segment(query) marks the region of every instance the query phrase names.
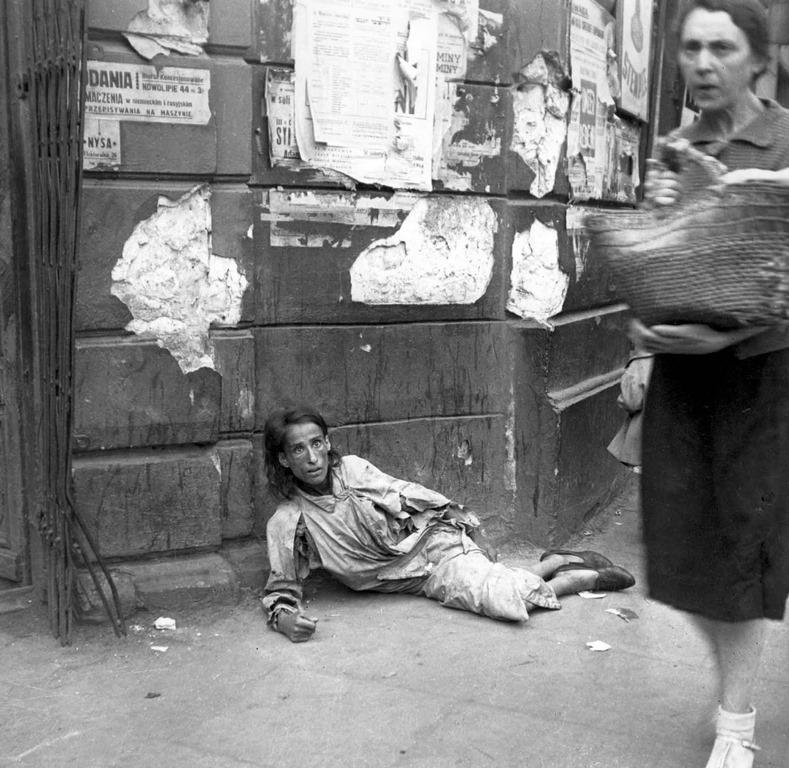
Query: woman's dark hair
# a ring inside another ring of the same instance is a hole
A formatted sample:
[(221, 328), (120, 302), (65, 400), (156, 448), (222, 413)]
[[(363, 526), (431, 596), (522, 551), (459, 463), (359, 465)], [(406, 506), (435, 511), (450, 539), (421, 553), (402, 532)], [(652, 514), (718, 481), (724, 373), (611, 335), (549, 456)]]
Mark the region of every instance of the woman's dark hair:
[[(312, 423), (319, 427), (324, 437), (328, 436), (328, 426), (321, 414), (316, 410), (307, 406), (291, 406), (277, 409), (270, 414), (264, 426), (265, 469), (269, 487), (275, 495), (281, 498), (291, 498), (295, 488), (295, 479), (290, 469), (279, 462), (279, 454), (283, 452), (288, 427), (299, 424)], [(329, 451), (329, 459), (330, 467), (336, 467), (340, 461), (340, 454), (332, 447)]]
[(728, 14), (735, 25), (743, 31), (747, 38), (752, 52), (764, 60), (765, 65), (759, 76), (766, 70), (770, 55), (769, 23), (767, 11), (760, 0), (687, 0), (682, 6), (676, 22), (676, 29), (677, 37), (681, 37), (682, 28), (688, 16), (693, 10), (702, 9), (712, 12), (722, 11)]

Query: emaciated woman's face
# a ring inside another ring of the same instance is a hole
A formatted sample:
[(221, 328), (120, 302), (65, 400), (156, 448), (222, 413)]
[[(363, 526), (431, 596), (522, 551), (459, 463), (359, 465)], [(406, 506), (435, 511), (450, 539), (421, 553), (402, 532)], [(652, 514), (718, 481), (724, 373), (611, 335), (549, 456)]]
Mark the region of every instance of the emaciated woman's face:
[(748, 98), (748, 93), (755, 78), (764, 69), (764, 61), (753, 53), (747, 36), (744, 31), (735, 25), (728, 13), (696, 8), (686, 18), (681, 30), (678, 60), (684, 79), (694, 101), (702, 111), (717, 112), (731, 110)]
[(329, 453), (331, 446), (328, 436), (324, 435), (320, 427), (311, 421), (289, 425), (286, 430), (283, 448), (278, 457), (281, 465), (290, 469), (294, 476), (303, 483), (314, 488), (319, 488), (326, 482), (329, 470)]

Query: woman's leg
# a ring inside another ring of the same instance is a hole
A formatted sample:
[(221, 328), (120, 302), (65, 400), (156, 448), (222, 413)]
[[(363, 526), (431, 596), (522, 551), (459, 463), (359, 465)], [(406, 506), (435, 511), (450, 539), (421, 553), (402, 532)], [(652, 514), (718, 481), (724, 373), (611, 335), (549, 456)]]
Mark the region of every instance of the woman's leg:
[(764, 645), (766, 621), (762, 619), (739, 622), (726, 622), (695, 617), (696, 623), (712, 644), (717, 659), (720, 690), (720, 703), (717, 716), (716, 737), (706, 768), (752, 768), (754, 757), (754, 741), (756, 710), (752, 705), (754, 689)]
[(764, 619), (739, 622), (725, 622), (694, 616), (694, 620), (711, 643), (715, 651), (718, 667), (720, 690), (720, 701), (722, 709), (734, 713), (742, 713), (751, 712), (754, 688), (764, 646), (766, 623)]

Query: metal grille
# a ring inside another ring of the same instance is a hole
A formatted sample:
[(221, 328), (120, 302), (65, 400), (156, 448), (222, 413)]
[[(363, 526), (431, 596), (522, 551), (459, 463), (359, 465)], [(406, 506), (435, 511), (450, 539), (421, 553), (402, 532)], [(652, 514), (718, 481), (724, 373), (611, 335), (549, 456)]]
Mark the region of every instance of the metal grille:
[(39, 528), (43, 539), (47, 574), (47, 600), (52, 631), (64, 644), (70, 642), (73, 620), (76, 566), (87, 567), (117, 634), (124, 632), (115, 585), (97, 554), (91, 535), (74, 510), (71, 479), (72, 383), (74, 336), (74, 310), (82, 148), (83, 96), (85, 71), (85, 0), (27, 0), (25, 11), (30, 23), (21, 26), (24, 67), (19, 79), (20, 95), (27, 100), (31, 166), (27, 170), (30, 264), (34, 284), (32, 312), (39, 355), (38, 376), (42, 402), (37, 427), (40, 453), (42, 489)]

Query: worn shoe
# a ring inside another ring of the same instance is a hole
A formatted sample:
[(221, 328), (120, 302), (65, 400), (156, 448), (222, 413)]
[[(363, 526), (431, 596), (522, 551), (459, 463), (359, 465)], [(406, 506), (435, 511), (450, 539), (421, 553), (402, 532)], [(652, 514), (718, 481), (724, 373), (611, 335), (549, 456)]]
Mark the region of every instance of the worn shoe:
[(753, 742), (755, 728), (755, 721), (756, 711), (753, 707), (749, 713), (731, 713), (719, 707), (718, 712), (716, 732), (716, 739), (706, 768), (752, 768), (754, 757), (754, 752), (760, 749)]
[(613, 566), (613, 562), (601, 554), (593, 551), (573, 551), (557, 549), (553, 549), (544, 552), (540, 557), (540, 562), (551, 556), (555, 555), (566, 556), (574, 556), (582, 559), (581, 563), (596, 569)]
[(623, 590), (635, 585), (635, 578), (627, 571), (619, 566), (613, 565), (601, 568), (596, 568), (580, 563), (570, 563), (559, 567), (554, 574), (575, 570), (587, 570), (596, 571), (598, 575), (595, 583), (590, 589), (594, 591), (603, 591), (607, 592)]

